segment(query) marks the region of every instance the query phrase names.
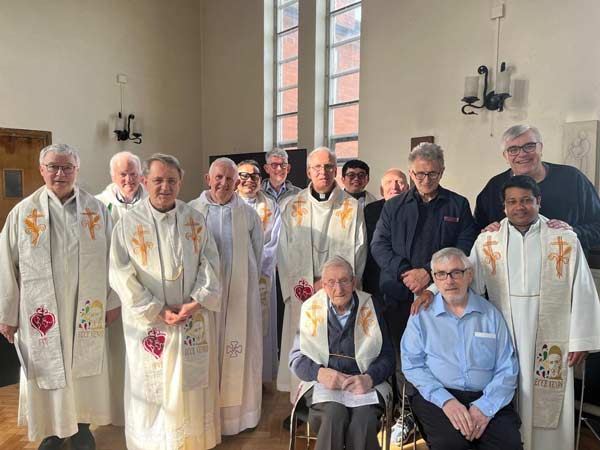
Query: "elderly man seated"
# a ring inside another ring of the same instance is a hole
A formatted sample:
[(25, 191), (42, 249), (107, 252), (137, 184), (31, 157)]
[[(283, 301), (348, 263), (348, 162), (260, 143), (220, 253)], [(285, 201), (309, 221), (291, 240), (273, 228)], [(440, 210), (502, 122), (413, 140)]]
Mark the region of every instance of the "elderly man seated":
[(520, 420), (511, 404), (517, 384), (518, 363), (507, 326), (500, 312), (489, 302), (468, 289), (474, 275), (469, 260), (461, 250), (449, 247), (436, 252), (431, 259), (432, 276), (439, 291), (429, 308), (410, 318), (401, 342), (402, 369), (406, 379), (416, 387), (417, 391), (412, 400), (413, 411), (423, 427), (430, 449), (500, 449), (504, 450), (521, 449)]
[(395, 362), (394, 353), (383, 318), (372, 300), (370, 294), (354, 290), (355, 278), (351, 264), (341, 257), (335, 255), (325, 263), (322, 270), (322, 289), (303, 303), (301, 311), (300, 327), (290, 354), (290, 368), (302, 381), (297, 398), (304, 398), (309, 408), (309, 425), (318, 432), (315, 450), (336, 449), (380, 449), (377, 438), (378, 420), (384, 410), (384, 400), (392, 389), (385, 380), (393, 374)]

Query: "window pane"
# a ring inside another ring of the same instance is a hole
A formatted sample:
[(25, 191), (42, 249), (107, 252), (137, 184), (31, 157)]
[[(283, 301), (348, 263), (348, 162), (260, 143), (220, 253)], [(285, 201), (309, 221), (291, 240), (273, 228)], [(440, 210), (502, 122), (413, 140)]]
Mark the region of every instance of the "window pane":
[(333, 42), (335, 43), (340, 41), (359, 36), (360, 35), (361, 19), (361, 7), (357, 7), (350, 10), (332, 17)]
[[(354, 158), (358, 157), (358, 141), (347, 141), (345, 142), (338, 142), (334, 144), (334, 150), (336, 154), (337, 158)], [(341, 176), (341, 168), (339, 171)]]
[(297, 115), (278, 118), (278, 142), (287, 141), (297, 141), (298, 129), (298, 119)]
[(289, 58), (298, 56), (298, 32), (296, 29), (295, 31), (284, 35), (278, 38), (279, 60), (284, 60)]
[(360, 73), (354, 73), (347, 75), (332, 79), (331, 94), (331, 103), (333, 104), (356, 100), (359, 100), (359, 83)]
[(279, 9), (278, 25), (278, 32), (284, 31), (298, 25), (298, 2), (283, 8)]
[(332, 73), (336, 74), (343, 71), (359, 68), (360, 66), (360, 41), (355, 41), (353, 42), (332, 48), (332, 52), (331, 56), (332, 60), (331, 64), (332, 66)]
[(287, 90), (279, 93), (279, 101), (278, 114), (284, 114), (298, 111), (298, 88)]
[(281, 64), (279, 66), (279, 87), (282, 88), (298, 84), (298, 60), (294, 60), (287, 63)]
[(331, 136), (333, 137), (338, 135), (358, 133), (359, 104), (337, 108), (330, 109)]
[(336, 10), (352, 4), (357, 3), (360, 1), (358, 0), (331, 0), (331, 11), (335, 11)]

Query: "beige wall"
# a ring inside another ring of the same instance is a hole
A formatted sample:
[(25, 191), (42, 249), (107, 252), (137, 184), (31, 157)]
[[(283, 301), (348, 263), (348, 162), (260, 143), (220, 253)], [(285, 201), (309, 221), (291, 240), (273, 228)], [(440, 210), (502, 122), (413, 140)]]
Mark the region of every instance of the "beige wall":
[[(53, 143), (64, 142), (77, 146), (82, 152), (81, 185), (94, 193), (108, 184), (108, 159), (117, 151), (128, 149), (143, 157), (158, 151), (176, 154), (188, 171), (182, 195), (189, 199), (199, 191), (197, 169), (201, 163), (200, 68), (200, 0), (179, 0), (166, 3), (162, 0), (91, 1), (71, 0), (44, 1), (40, 0), (16, 1), (0, 0), (0, 127), (48, 130), (53, 133)], [(142, 120), (143, 144), (119, 143), (114, 139), (112, 116), (120, 109), (119, 88), (116, 82), (116, 73), (125, 73), (130, 78), (125, 90), (124, 113), (134, 112)]]
[(561, 162), (562, 124), (567, 121), (596, 120), (600, 114), (600, 49), (597, 44), (600, 19), (600, 3), (596, 0), (577, 0), (566, 2), (538, 0), (506, 0), (505, 17), (501, 22), (500, 60), (506, 60), (512, 71), (513, 82), (525, 87), (519, 98), (510, 99), (504, 113), (486, 111), (477, 116), (464, 116), (460, 111), (465, 75), (475, 75), (478, 65), (495, 66), (496, 22), (489, 19), (493, 0), (363, 0), (363, 14), (361, 54), (360, 156), (373, 167), (372, 180), (377, 180), (388, 166), (405, 167), (412, 136), (432, 135), (445, 150), (447, 167), (442, 184), (465, 195), (474, 203), (475, 197), (490, 177), (507, 168), (499, 150), (499, 137), (513, 123), (526, 122), (539, 126), (544, 138), (544, 159), (553, 162)]

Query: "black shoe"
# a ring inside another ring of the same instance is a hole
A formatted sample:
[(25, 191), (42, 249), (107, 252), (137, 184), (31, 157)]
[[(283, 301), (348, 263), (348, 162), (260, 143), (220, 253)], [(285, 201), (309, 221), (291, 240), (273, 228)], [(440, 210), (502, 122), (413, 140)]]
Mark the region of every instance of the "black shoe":
[(38, 446), (38, 450), (59, 450), (62, 446), (65, 440), (64, 438), (59, 438), (56, 436), (51, 436), (43, 439), (39, 447)]
[(72, 446), (74, 450), (96, 450), (95, 440), (92, 434), (89, 429), (89, 424), (78, 424), (79, 431), (74, 435), (70, 437), (70, 441)]
[[(291, 422), (291, 415), (284, 419), (282, 423), (282, 427), (287, 430), (290, 430)], [(305, 420), (302, 419), (304, 418), (298, 417), (297, 418), (297, 425), (300, 426), (305, 423)]]

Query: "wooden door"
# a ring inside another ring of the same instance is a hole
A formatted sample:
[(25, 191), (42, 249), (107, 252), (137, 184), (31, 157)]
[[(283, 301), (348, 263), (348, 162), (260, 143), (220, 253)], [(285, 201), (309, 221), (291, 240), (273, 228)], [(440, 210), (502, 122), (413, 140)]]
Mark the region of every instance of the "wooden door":
[[(5, 219), (9, 212), (17, 203), (43, 185), (43, 180), (39, 171), (39, 156), (40, 150), (51, 143), (51, 133), (46, 131), (38, 131), (0, 128), (0, 230), (4, 225)], [(19, 365), (14, 346), (10, 344), (0, 335), (0, 383), (0, 387), (18, 382), (19, 372)]]

